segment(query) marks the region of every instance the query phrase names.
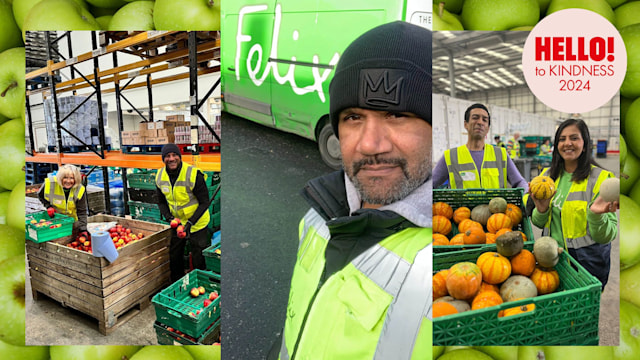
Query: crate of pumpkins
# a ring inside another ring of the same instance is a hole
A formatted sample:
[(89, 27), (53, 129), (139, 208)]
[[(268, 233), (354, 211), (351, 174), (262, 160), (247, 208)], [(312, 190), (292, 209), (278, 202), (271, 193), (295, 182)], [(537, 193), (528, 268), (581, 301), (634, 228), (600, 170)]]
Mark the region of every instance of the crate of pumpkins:
[(587, 271), (550, 237), (542, 237), (525, 244), (520, 233), (513, 231), (500, 236), (495, 249), (481, 248), (433, 254), (433, 345), (598, 345), (598, 329), (601, 283)]
[(523, 202), (524, 191), (521, 187), (510, 189), (433, 189), (433, 252), (437, 253), (457, 250), (479, 248), (495, 248), (496, 241), (499, 236), (510, 231), (520, 232), (525, 242), (534, 240), (530, 220), (525, 211), (525, 206)]

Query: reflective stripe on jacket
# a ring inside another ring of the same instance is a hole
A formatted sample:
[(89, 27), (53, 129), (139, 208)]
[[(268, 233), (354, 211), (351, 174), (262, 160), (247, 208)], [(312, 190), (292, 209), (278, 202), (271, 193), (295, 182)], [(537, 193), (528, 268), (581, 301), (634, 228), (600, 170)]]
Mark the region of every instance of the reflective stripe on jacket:
[(330, 231), (324, 219), (312, 208), (300, 223), (300, 243), (291, 284), (280, 359), (355, 359), (423, 359), (431, 356), (431, 309), (432, 299), (431, 266), (432, 262), (431, 229), (410, 227), (400, 231), (384, 239), (355, 257), (350, 263), (321, 283), (322, 274), (325, 268), (325, 250), (330, 237)]
[(75, 190), (69, 194), (68, 200), (65, 196), (63, 187), (56, 181), (52, 181), (48, 178), (45, 179), (44, 197), (56, 210), (58, 212), (72, 217), (77, 221), (78, 219), (76, 207), (76, 202), (85, 194), (85, 187), (81, 185), (76, 186)]
[[(195, 185), (198, 169), (188, 164), (183, 162), (180, 172), (173, 186), (171, 184), (169, 176), (164, 167), (158, 170), (156, 177), (156, 184), (166, 198), (171, 214), (175, 217), (179, 218), (182, 223), (186, 223), (195, 212), (199, 205), (197, 198), (193, 195), (193, 189)], [(206, 227), (210, 220), (210, 216), (209, 211), (205, 211), (198, 221), (192, 225), (190, 231), (193, 233)]]
[(506, 149), (485, 143), (482, 166), (480, 175), (469, 150), (466, 145), (451, 149), (446, 150), (444, 154), (445, 162), (447, 166), (449, 174), (449, 181), (451, 189), (484, 188), (506, 188), (507, 172), (507, 160)]
[[(562, 234), (567, 248), (571, 248), (576, 249), (592, 245), (596, 243), (591, 237), (587, 222), (587, 208), (589, 203), (594, 200), (600, 189), (602, 183), (605, 179), (615, 176), (610, 172), (602, 169), (591, 164), (591, 171), (588, 178), (579, 182), (572, 182), (569, 192), (563, 205), (561, 214)], [(550, 236), (550, 227), (552, 216), (552, 210), (542, 232), (542, 236)], [(545, 174), (549, 168), (545, 168), (540, 175)], [(555, 182), (556, 189), (559, 183), (559, 177)]]

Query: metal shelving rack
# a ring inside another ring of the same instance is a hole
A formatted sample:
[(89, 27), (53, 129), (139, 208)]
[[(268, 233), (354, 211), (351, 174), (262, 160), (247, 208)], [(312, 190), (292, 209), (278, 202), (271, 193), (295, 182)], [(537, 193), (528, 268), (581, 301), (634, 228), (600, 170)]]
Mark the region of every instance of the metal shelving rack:
[[(97, 32), (91, 32), (92, 51), (74, 56), (71, 52), (69, 31), (52, 41), (50, 32), (45, 32), (48, 58), (60, 57), (62, 61), (47, 60), (47, 66), (26, 74), (26, 81), (48, 74), (49, 86), (27, 91), (26, 98), (27, 120), (29, 132), (30, 149), (26, 149), (26, 162), (86, 165), (102, 167), (105, 193), (105, 208), (110, 213), (110, 199), (108, 187), (108, 167), (122, 167), (124, 202), (127, 203), (126, 168), (146, 168), (155, 169), (165, 166), (158, 156), (131, 154), (106, 150), (102, 104), (102, 93), (115, 92), (119, 132), (124, 130), (121, 102), (122, 98), (146, 121), (153, 121), (153, 110), (152, 85), (184, 79), (189, 79), (190, 94), (189, 99), (190, 106), (193, 152), (182, 159), (205, 171), (220, 171), (220, 153), (198, 154), (197, 122), (201, 120), (219, 142), (219, 137), (199, 110), (220, 83), (219, 78), (202, 99), (198, 100), (198, 76), (221, 71), (219, 65), (209, 67), (209, 60), (220, 60), (220, 33), (215, 32), (149, 31), (145, 32), (100, 32), (100, 46)], [(60, 119), (57, 98), (60, 93), (71, 92), (75, 95), (78, 90), (93, 88), (93, 92), (69, 113), (73, 113), (95, 94), (98, 105), (99, 148), (90, 147), (92, 152), (76, 153), (66, 153), (62, 151), (62, 131), (66, 132), (81, 143), (86, 144), (62, 125), (66, 118)], [(28, 96), (36, 93), (52, 96), (58, 141), (56, 153), (39, 153), (35, 151), (32, 118)], [(149, 118), (145, 117), (122, 93), (126, 89), (138, 88), (146, 85), (148, 92)], [(128, 53), (139, 56), (141, 60), (133, 63), (118, 66), (118, 52)], [(150, 75), (181, 66), (189, 67), (187, 72), (152, 79)], [(112, 54), (114, 68), (102, 71), (98, 67), (98, 57)], [(84, 76), (75, 66), (80, 63), (93, 60), (93, 74)], [(56, 82), (55, 72), (70, 67), (72, 76), (70, 80)], [(69, 56), (65, 57), (52, 45), (65, 38), (68, 42)], [(146, 82), (131, 84), (135, 77), (146, 75)], [(101, 85), (114, 82), (114, 89), (103, 89)], [(158, 48), (166, 46), (167, 51), (159, 55)]]

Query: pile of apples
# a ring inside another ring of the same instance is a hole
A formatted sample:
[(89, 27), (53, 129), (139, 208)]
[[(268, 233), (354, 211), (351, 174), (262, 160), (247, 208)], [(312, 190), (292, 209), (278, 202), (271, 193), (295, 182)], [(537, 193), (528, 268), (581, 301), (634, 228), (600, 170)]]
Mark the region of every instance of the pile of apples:
[(28, 194), (30, 194), (38, 192), (40, 190), (37, 188), (34, 187), (26, 189), (25, 193)]
[(42, 219), (39, 221), (32, 219), (30, 222), (34, 227), (39, 228), (48, 227), (52, 229), (61, 227), (63, 225), (61, 224), (52, 224), (51, 220)]
[[(214, 291), (209, 293), (208, 297), (204, 299), (202, 309), (198, 309), (195, 313), (190, 311), (188, 315), (195, 318), (196, 316), (200, 314), (201, 310), (205, 308), (211, 304), (215, 300), (219, 297), (219, 293), (216, 291)], [(201, 295), (205, 295), (206, 291), (202, 285), (198, 287), (193, 287), (189, 293), (192, 298), (197, 298), (201, 296)]]
[(132, 230), (121, 225), (117, 223), (117, 225), (109, 229), (110, 236), (117, 250), (118, 249), (131, 243), (132, 242), (142, 239), (145, 235), (139, 231), (137, 234), (132, 232)]
[(87, 252), (91, 254), (93, 252), (92, 250), (91, 241), (84, 236), (77, 236), (75, 240), (67, 244), (67, 248), (68, 247), (78, 250)]

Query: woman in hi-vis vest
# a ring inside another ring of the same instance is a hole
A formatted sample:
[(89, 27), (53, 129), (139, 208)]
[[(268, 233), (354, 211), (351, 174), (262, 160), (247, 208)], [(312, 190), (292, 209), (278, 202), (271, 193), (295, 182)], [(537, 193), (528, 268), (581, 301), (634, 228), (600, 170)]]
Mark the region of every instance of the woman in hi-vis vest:
[(603, 169), (596, 164), (592, 157), (591, 140), (588, 128), (584, 121), (579, 119), (570, 119), (563, 122), (556, 131), (551, 166), (544, 169), (541, 174), (551, 177), (555, 182), (556, 191), (551, 199), (538, 200), (530, 196), (536, 206), (532, 213), (532, 223), (543, 230), (543, 235), (552, 237), (575, 259), (602, 283), (602, 289), (606, 284), (609, 276), (611, 243), (617, 236), (617, 222), (616, 211), (619, 206), (619, 201), (605, 202), (599, 195), (600, 186), (605, 179), (614, 177), (613, 173)]
[(82, 185), (80, 172), (76, 166), (72, 165), (65, 165), (60, 167), (54, 180), (47, 178), (39, 191), (38, 195), (41, 202), (47, 209), (48, 215), (53, 218), (56, 212), (73, 217), (76, 221), (74, 224), (74, 232), (78, 231), (80, 236), (84, 236), (88, 239), (90, 238), (87, 229), (88, 206), (85, 187)]

